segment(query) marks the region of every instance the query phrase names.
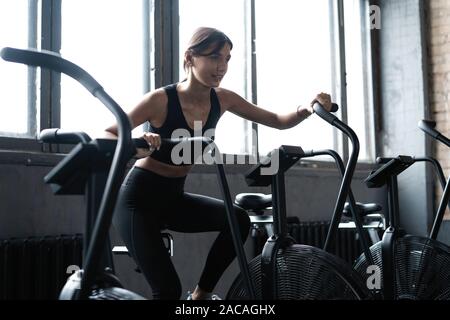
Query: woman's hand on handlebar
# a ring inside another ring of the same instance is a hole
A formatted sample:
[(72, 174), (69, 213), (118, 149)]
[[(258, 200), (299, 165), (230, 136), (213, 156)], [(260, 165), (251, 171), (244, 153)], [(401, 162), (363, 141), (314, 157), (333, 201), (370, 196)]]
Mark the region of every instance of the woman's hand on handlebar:
[(321, 92), (323, 93), (317, 94), (317, 95), (311, 102), (309, 106), (304, 107), (300, 105), (297, 109), (297, 114), (300, 115), (304, 115), (306, 111), (306, 117), (314, 113), (314, 111), (313, 107), (316, 102), (318, 102), (328, 111), (330, 111), (332, 107), (331, 97), (329, 94), (325, 93)]
[(155, 150), (159, 150), (161, 145), (161, 138), (159, 134), (149, 132), (145, 132), (142, 138), (148, 143), (149, 147), (148, 149), (146, 148), (137, 148), (137, 153), (134, 158), (142, 158), (150, 156), (154, 151)]
[(311, 110), (313, 110), (313, 107), (316, 102), (320, 103), (326, 110), (326, 111), (330, 112), (332, 108), (332, 104), (331, 97), (329, 94), (321, 92), (321, 93), (316, 96), (313, 100), (310, 105)]

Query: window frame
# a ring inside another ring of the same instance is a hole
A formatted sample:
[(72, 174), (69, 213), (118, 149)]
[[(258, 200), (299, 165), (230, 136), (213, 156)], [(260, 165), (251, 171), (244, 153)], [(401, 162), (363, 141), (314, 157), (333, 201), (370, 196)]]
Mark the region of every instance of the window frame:
[[(143, 55), (145, 71), (143, 80), (145, 90), (148, 91), (178, 81), (179, 67), (179, 0), (141, 0), (143, 5), (144, 50)], [(30, 117), (28, 127), (31, 133), (39, 125), (39, 130), (60, 126), (61, 108), (60, 102), (61, 90), (60, 83), (61, 77), (59, 73), (49, 71), (44, 69), (40, 70), (39, 76), (30, 68), (28, 75), (28, 85), (37, 96), (38, 100), (31, 94), (28, 98), (29, 115), (35, 115), (39, 107), (40, 118), (33, 122)], [(57, 52), (61, 50), (61, 8), (62, 0), (33, 0), (29, 0), (29, 46)], [(375, 141), (375, 133), (378, 128), (378, 107), (377, 73), (373, 66), (377, 58), (376, 51), (377, 47), (376, 34), (370, 30), (364, 30), (368, 40), (363, 48), (363, 56), (368, 59), (364, 70), (367, 100), (370, 112), (366, 112), (367, 121), (370, 125), (366, 130), (366, 135), (369, 159), (363, 162), (373, 163), (377, 148)], [(250, 24), (250, 31), (247, 35), (250, 50), (247, 55), (250, 60), (247, 75), (247, 89), (253, 103), (258, 104), (257, 85), (257, 71), (256, 61), (257, 57), (255, 41), (256, 28), (255, 19), (255, 0), (247, 0), (246, 5), (246, 23)], [(63, 146), (39, 143), (36, 139), (30, 138), (0, 136), (0, 150), (16, 150), (51, 153), (65, 152), (70, 150), (70, 146)], [(335, 44), (339, 59), (345, 58), (345, 48), (343, 12), (343, 0), (329, 0), (331, 9), (330, 14), (330, 28), (338, 26), (338, 29), (329, 30), (333, 33), (338, 33), (338, 38)], [(346, 161), (349, 154), (349, 142), (335, 131), (334, 136), (334, 148), (340, 152)], [(346, 88), (340, 84), (341, 91), (338, 95), (340, 107), (339, 117), (345, 122), (347, 115)], [(246, 158), (260, 159), (257, 133), (255, 139), (247, 148), (251, 155)], [(335, 70), (334, 81), (341, 83), (346, 83), (345, 74), (345, 63), (340, 63), (341, 68)], [(360, 0), (362, 10), (374, 2), (373, 0)], [(248, 127), (258, 133), (258, 123), (252, 123)], [(362, 25), (367, 27), (366, 16), (361, 13)], [(37, 27), (39, 8), (41, 12), (40, 31)], [(39, 77), (40, 90), (36, 91), (36, 81)], [(38, 44), (38, 34), (39, 30), (42, 35)], [(148, 123), (143, 129), (148, 130)], [(40, 1), (40, 8), (36, 5)]]
[[(61, 124), (61, 106), (60, 102), (61, 92), (61, 73), (39, 68), (39, 93), (36, 89), (36, 68), (29, 67), (28, 76), (28, 85), (30, 92), (28, 99), (29, 116), (28, 121), (28, 127), (36, 128), (28, 132), (37, 132), (49, 128), (59, 128)], [(59, 53), (61, 48), (62, 30), (61, 11), (62, 0), (40, 0), (40, 9), (37, 5), (38, 0), (29, 0), (29, 19), (28, 46)], [(143, 9), (144, 47), (143, 57), (145, 69), (143, 78), (144, 90), (151, 90), (155, 85), (153, 78), (155, 74), (155, 61), (152, 56), (155, 45), (152, 33), (155, 27), (150, 24), (154, 23), (153, 14), (157, 0), (141, 0)], [(36, 138), (22, 137), (0, 136), (0, 150), (15, 151), (27, 151), (49, 153), (69, 152), (74, 146), (43, 143), (39, 142)], [(38, 10), (41, 11), (40, 30), (37, 25)], [(40, 118), (36, 119), (38, 107)], [(38, 35), (40, 31), (40, 42), (38, 43)]]
[[(339, 92), (334, 91), (331, 95), (339, 97), (339, 104), (340, 108), (338, 114), (342, 121), (347, 122), (347, 115), (348, 111), (347, 100), (347, 88), (344, 84), (347, 82), (346, 75), (346, 63), (344, 4), (344, 0), (329, 0), (330, 12), (330, 34), (334, 34), (332, 37), (335, 42), (330, 45), (335, 48), (332, 75), (334, 85), (333, 90), (339, 87)], [(362, 11), (360, 16), (361, 24), (365, 29), (360, 31), (367, 36), (363, 41), (363, 57), (372, 63), (363, 64), (364, 68), (363, 72), (365, 80), (366, 118), (367, 127), (365, 136), (367, 149), (368, 158), (359, 162), (371, 163), (375, 162), (376, 147), (375, 142), (375, 132), (374, 95), (373, 58), (370, 54), (370, 46), (367, 42), (373, 44), (373, 34), (367, 30), (367, 18), (363, 13), (367, 11), (369, 5), (371, 4), (369, 0), (358, 0)], [(256, 47), (255, 0), (248, 0), (248, 17), (251, 31), (249, 37), (251, 51), (249, 55), (251, 69), (247, 81), (251, 84), (247, 87), (251, 89), (250, 95), (252, 103), (258, 104), (257, 81), (257, 61)], [(342, 156), (345, 163), (349, 159), (350, 151), (349, 140), (342, 135), (337, 129), (333, 129), (333, 149), (337, 150)], [(252, 141), (253, 148), (257, 152), (251, 152), (251, 157), (258, 159), (265, 154), (259, 154), (258, 133), (258, 124), (253, 121), (251, 127), (256, 133), (256, 141)], [(168, 20), (169, 17), (164, 20), (170, 22), (167, 26), (163, 26), (163, 30), (171, 29), (172, 34), (178, 35), (179, 23), (179, 19)], [(174, 61), (167, 57), (167, 62), (178, 65), (178, 39), (173, 38), (169, 39), (174, 43), (172, 48), (175, 50)], [(173, 5), (172, 9), (178, 8), (178, 0), (171, 0), (177, 5)], [(173, 82), (178, 81), (178, 76), (169, 79)], [(250, 144), (248, 152), (249, 154), (252, 148)], [(327, 162), (332, 161), (327, 159), (322, 161)], [(178, 69), (173, 73), (178, 74)]]
[[(36, 116), (38, 104), (37, 103), (37, 88), (36, 81), (37, 73), (34, 67), (27, 67), (27, 85), (28, 89), (27, 98), (27, 108), (28, 112), (27, 125), (27, 133), (23, 135), (18, 134), (17, 136), (13, 136), (14, 133), (8, 132), (0, 132), (0, 150), (18, 150), (41, 151), (41, 148), (37, 141), (27, 136), (37, 131), (37, 122), (38, 120)], [(28, 38), (27, 45), (31, 48), (38, 48), (38, 0), (28, 0)], [(41, 0), (42, 4), (46, 0)]]

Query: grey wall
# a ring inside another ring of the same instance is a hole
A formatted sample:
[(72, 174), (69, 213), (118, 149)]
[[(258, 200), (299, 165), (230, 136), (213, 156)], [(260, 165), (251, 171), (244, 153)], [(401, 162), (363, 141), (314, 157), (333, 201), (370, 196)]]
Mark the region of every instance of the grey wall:
[[(387, 156), (407, 155), (418, 156), (431, 155), (425, 135), (417, 127), (418, 121), (427, 117), (429, 108), (428, 104), (427, 69), (425, 41), (422, 36), (424, 31), (424, 21), (423, 0), (380, 0), (379, 4), (381, 9), (381, 29), (379, 30), (381, 91), (381, 131), (378, 138), (380, 155)], [(433, 201), (432, 194), (434, 177), (428, 168), (423, 165), (415, 165), (399, 176), (400, 216), (401, 224), (408, 232), (425, 236), (430, 226), (432, 218)]]
[[(42, 179), (58, 159), (44, 159), (34, 154), (23, 154), (12, 163), (2, 163), (0, 154), (0, 238), (69, 234), (83, 232), (84, 213), (82, 196), (54, 196), (48, 185), (44, 184)], [(297, 167), (288, 172), (286, 179), (288, 214), (297, 216), (302, 220), (329, 220), (336, 199), (340, 178), (334, 169), (319, 169)], [(198, 280), (209, 249), (217, 233), (187, 234), (172, 232), (175, 242), (173, 261), (182, 281), (184, 292), (194, 288)], [(197, 166), (189, 176), (186, 183), (186, 191), (221, 198), (219, 187), (213, 167)], [(151, 298), (151, 290), (142, 275), (134, 272), (135, 265), (131, 258), (119, 255), (115, 260), (117, 274), (127, 288)], [(358, 201), (370, 201), (385, 204), (384, 190), (366, 189), (362, 182), (370, 170), (366, 168), (356, 172), (353, 188)], [(241, 192), (265, 192), (270, 193), (268, 189), (247, 187), (242, 173), (247, 170), (248, 166), (227, 166), (226, 169), (232, 197)], [(238, 272), (236, 261), (226, 272), (215, 290), (223, 297)], [(111, 236), (114, 245), (122, 244), (121, 239), (112, 227)], [(246, 247), (251, 253), (251, 241), (247, 241)]]
[(3, 239), (14, 237), (20, 238), (24, 237), (63, 234), (71, 234), (83, 232), (84, 215), (83, 200), (78, 196), (54, 196), (49, 187), (43, 183), (43, 177), (51, 168), (43, 166), (11, 165), (4, 164), (0, 166), (0, 238)]

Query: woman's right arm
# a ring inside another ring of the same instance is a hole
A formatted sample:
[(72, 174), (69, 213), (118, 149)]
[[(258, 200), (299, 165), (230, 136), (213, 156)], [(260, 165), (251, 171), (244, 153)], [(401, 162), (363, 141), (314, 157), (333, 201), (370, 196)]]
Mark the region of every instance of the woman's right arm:
[[(162, 88), (146, 94), (143, 98), (127, 115), (129, 119), (132, 129), (133, 129), (149, 120), (150, 123), (159, 123), (165, 116), (167, 101), (167, 96)], [(160, 139), (159, 135), (152, 133), (144, 133), (142, 137), (155, 148), (160, 148)], [(111, 139), (117, 139), (118, 133), (117, 123), (105, 129), (104, 138)]]
[[(138, 126), (147, 121), (153, 122), (161, 117), (164, 112), (164, 108), (167, 103), (167, 97), (163, 89), (158, 89), (146, 94), (143, 98), (127, 115), (129, 119), (132, 129), (136, 128)], [(117, 124), (115, 124), (105, 129), (105, 138), (117, 138), (118, 133)]]

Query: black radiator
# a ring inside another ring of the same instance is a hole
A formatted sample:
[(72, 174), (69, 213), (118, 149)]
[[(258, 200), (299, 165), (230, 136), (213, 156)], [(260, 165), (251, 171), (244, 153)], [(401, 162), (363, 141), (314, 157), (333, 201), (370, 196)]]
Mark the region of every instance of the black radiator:
[[(313, 246), (323, 248), (329, 226), (329, 222), (323, 221), (313, 222), (289, 223), (288, 226), (288, 233), (295, 239), (298, 244), (304, 244)], [(350, 263), (353, 263), (358, 256), (363, 252), (355, 229), (349, 228), (338, 229), (337, 238), (333, 243), (334, 251), (335, 254)]]
[(81, 265), (82, 259), (82, 234), (68, 235), (37, 237), (33, 237), (20, 239), (16, 238), (0, 240), (0, 299), (16, 300), (17, 299), (57, 299), (60, 291), (64, 285), (69, 275)]

